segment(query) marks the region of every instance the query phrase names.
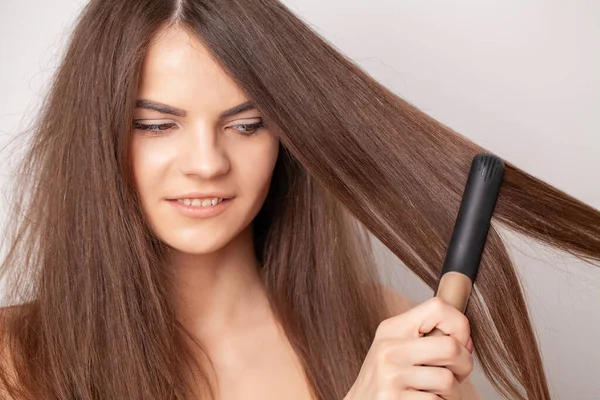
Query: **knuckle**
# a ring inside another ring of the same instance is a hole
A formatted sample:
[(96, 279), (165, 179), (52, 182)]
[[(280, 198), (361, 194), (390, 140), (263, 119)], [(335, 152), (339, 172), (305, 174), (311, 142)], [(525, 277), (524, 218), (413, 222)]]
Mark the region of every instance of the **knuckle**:
[(459, 319), (460, 329), (467, 333), (469, 336), (470, 334), (470, 324), (468, 318), (463, 314), (459, 312), (460, 316)]
[(378, 364), (385, 364), (389, 362), (391, 358), (394, 351), (394, 343), (389, 340), (386, 340), (379, 342), (376, 352), (376, 360)]
[(437, 296), (430, 299), (431, 305), (434, 311), (442, 311), (446, 308), (447, 304), (439, 297), (438, 298)]
[(378, 326), (376, 330), (375, 335), (377, 337), (384, 335), (389, 329), (390, 322), (389, 319), (384, 319), (386, 320), (381, 321)]
[(396, 368), (383, 368), (380, 373), (377, 377), (377, 394), (383, 398), (392, 400), (396, 400), (404, 387), (402, 384), (403, 378), (403, 374), (404, 370)]
[(449, 336), (441, 337), (443, 341), (443, 351), (446, 357), (451, 358), (457, 358), (461, 353), (461, 346), (459, 342), (454, 338)]
[(457, 383), (453, 373), (449, 369), (443, 368), (439, 368), (439, 371), (437, 371), (438, 376), (437, 377), (438, 385), (439, 389), (445, 392), (450, 392), (455, 389)]
[(380, 387), (389, 389), (393, 389), (395, 387), (395, 383), (398, 379), (399, 373), (392, 368), (383, 368), (378, 378)]

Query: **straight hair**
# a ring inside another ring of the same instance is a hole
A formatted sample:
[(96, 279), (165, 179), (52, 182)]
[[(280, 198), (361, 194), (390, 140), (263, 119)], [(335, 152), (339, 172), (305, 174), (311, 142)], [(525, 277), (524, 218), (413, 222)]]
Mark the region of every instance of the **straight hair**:
[[(156, 33), (163, 28), (184, 28), (204, 42), (217, 62), (253, 102), (281, 143), (267, 200), (253, 222), (254, 244), (272, 308), (300, 359), (315, 400), (343, 399), (355, 380), (380, 324), (389, 314), (369, 238), (374, 235), (431, 289), (437, 284), (472, 158), (487, 150), (440, 123), (383, 86), (276, 0), (98, 0), (89, 2), (81, 13), (39, 114), (33, 123), (31, 140), (17, 172), (5, 238), (9, 245), (0, 272), (9, 284), (3, 302), (21, 305), (6, 308), (0, 327), (15, 377), (5, 365), (0, 375), (8, 393), (17, 399), (191, 399), (198, 384), (201, 398), (214, 398), (205, 366), (191, 355), (194, 346), (203, 347), (177, 320), (171, 303), (172, 293), (163, 264), (164, 244), (156, 239), (142, 213), (133, 179), (129, 149), (138, 79), (146, 51)], [(549, 391), (540, 353), (517, 273), (498, 230), (502, 226), (592, 263), (600, 261), (600, 212), (505, 161), (506, 170), (476, 282), (467, 311), (477, 362), (498, 392), (507, 399), (550, 399)]]

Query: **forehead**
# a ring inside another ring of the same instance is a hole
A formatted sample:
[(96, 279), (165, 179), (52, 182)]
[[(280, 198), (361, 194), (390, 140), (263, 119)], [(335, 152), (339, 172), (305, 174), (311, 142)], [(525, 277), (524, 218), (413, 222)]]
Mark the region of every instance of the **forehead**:
[(152, 99), (193, 111), (194, 107), (205, 112), (212, 109), (219, 110), (228, 105), (241, 102), (247, 99), (242, 90), (225, 72), (222, 68), (211, 56), (210, 52), (203, 42), (192, 33), (179, 27), (174, 27), (167, 29), (161, 29), (154, 37), (145, 56), (138, 83), (138, 98)]

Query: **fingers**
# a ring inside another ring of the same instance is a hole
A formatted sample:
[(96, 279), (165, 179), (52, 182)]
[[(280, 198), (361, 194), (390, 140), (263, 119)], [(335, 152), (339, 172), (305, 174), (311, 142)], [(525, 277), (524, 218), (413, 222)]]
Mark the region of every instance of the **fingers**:
[(428, 307), (431, 307), (431, 313), (421, 323), (419, 327), (419, 334), (424, 334), (429, 332), (436, 328), (440, 330), (444, 333), (453, 337), (461, 344), (466, 345), (470, 336), (470, 327), (469, 322), (466, 316), (448, 303), (437, 297), (435, 297), (426, 302)]
[(413, 361), (413, 365), (422, 365), (444, 367), (448, 368), (455, 376), (459, 383), (463, 381), (469, 376), (473, 369), (474, 363), (473, 357), (468, 349), (450, 336), (441, 336), (439, 337), (423, 337), (416, 340), (413, 346), (414, 354), (418, 354), (418, 359)]
[[(394, 371), (385, 374), (399, 389), (399, 399), (430, 399), (461, 400), (459, 384), (469, 376), (473, 368), (473, 357), (467, 346), (470, 341), (470, 326), (466, 316), (447, 302), (438, 297), (434, 297), (403, 313), (381, 322), (377, 329), (372, 347), (367, 358), (379, 366), (388, 366), (383, 369), (378, 367), (376, 371)], [(437, 336), (424, 336), (424, 334), (431, 332), (435, 327), (445, 335)]]
[(450, 336), (440, 336), (438, 337), (423, 337), (404, 341), (390, 340), (382, 343), (384, 349), (383, 353), (386, 361), (399, 367), (414, 366), (422, 366), (445, 367), (454, 374), (459, 383), (463, 381), (469, 376), (473, 369), (474, 363), (473, 357), (467, 348)]
[(421, 391), (409, 389), (400, 393), (396, 400), (443, 400), (443, 398), (434, 393), (432, 393)]
[(438, 297), (434, 297), (407, 311), (394, 317), (384, 320), (380, 325), (375, 335), (380, 339), (389, 339), (402, 337), (407, 338), (411, 337), (416, 338), (437, 328), (446, 334), (456, 339), (461, 344), (466, 345), (470, 336), (470, 327), (467, 317), (451, 305)]
[[(433, 367), (409, 367), (399, 371), (404, 388), (411, 394), (405, 398), (410, 399), (430, 398), (434, 399), (441, 398), (445, 400), (461, 400), (461, 394), (459, 384), (452, 372), (445, 368)], [(410, 397), (411, 395), (419, 396), (419, 393), (426, 393), (435, 397)]]

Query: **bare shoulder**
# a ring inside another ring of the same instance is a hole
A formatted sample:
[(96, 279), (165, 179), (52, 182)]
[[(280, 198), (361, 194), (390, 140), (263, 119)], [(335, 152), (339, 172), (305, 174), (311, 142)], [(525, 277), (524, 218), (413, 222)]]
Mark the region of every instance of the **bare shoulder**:
[[(413, 300), (408, 297), (401, 294), (389, 287), (384, 285), (380, 285), (382, 290), (390, 313), (390, 317), (404, 313), (417, 305)], [(460, 385), (461, 392), (463, 400), (482, 400), (468, 376)]]

